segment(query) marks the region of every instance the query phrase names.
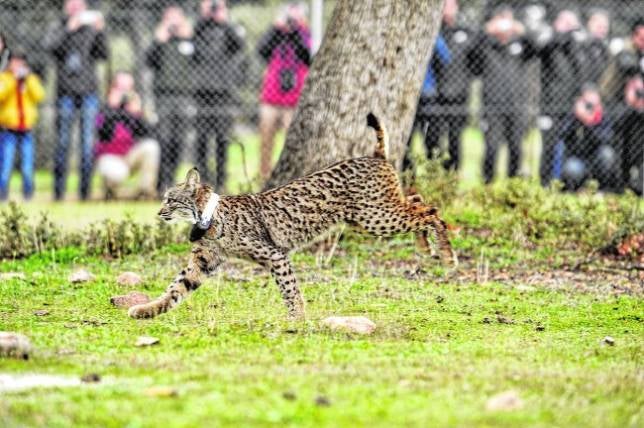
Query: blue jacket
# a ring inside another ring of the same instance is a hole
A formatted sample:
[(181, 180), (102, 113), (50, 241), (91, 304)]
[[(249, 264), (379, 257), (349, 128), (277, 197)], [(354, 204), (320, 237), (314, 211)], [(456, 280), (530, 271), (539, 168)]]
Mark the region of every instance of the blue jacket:
[(423, 96), (432, 96), (436, 94), (436, 74), (434, 68), (434, 61), (438, 60), (444, 65), (448, 65), (451, 61), (451, 54), (447, 44), (443, 36), (440, 33), (437, 37), (432, 56), (428, 65), (427, 72), (423, 84), (421, 92)]

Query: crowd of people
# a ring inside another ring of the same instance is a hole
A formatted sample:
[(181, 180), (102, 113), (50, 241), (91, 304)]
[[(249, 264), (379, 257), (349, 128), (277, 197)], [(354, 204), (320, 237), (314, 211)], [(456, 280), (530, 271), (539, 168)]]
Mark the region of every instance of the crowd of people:
[[(599, 9), (588, 9), (584, 26), (581, 12), (567, 6), (559, 6), (550, 11), (535, 5), (524, 10), (525, 18), (520, 20), (512, 5), (500, 4), (488, 11), (482, 29), (473, 29), (458, 23), (459, 6), (457, 0), (446, 0), (442, 25), (428, 69), (417, 110), (415, 126), (423, 130), (427, 155), (445, 157), (444, 168), (459, 168), (461, 135), (469, 116), (469, 95), (472, 79), (481, 79), (481, 129), (484, 135), (485, 147), (482, 175), (486, 183), (493, 181), (499, 146), (504, 143), (508, 146), (508, 176), (519, 176), (525, 135), (530, 122), (530, 69), (536, 62), (539, 69), (539, 114), (536, 122), (541, 134), (540, 180), (544, 186), (556, 179), (563, 181), (565, 189), (577, 190), (589, 179), (597, 179), (602, 190), (620, 192), (626, 187), (642, 194), (644, 162), (642, 151), (644, 147), (644, 17), (634, 18), (628, 38), (609, 40), (611, 21), (610, 12)], [(447, 138), (446, 150), (440, 150), (440, 139), (444, 132)], [(412, 168), (407, 155), (403, 166)]]
[[(503, 3), (487, 9), (481, 29), (463, 24), (457, 0), (446, 0), (441, 28), (421, 91), (413, 129), (422, 131), (427, 156), (441, 156), (445, 169), (459, 169), (461, 162), (461, 136), (470, 119), (472, 81), (482, 81), (480, 125), (486, 143), (481, 175), (486, 183), (493, 181), (500, 145), (508, 144), (508, 176), (520, 175), (524, 136), (531, 124), (530, 98), (537, 88), (540, 110), (536, 123), (541, 133), (542, 147), (539, 173), (543, 186), (560, 179), (567, 190), (578, 190), (590, 178), (598, 180), (603, 190), (619, 192), (628, 187), (641, 194), (644, 170), (644, 20), (635, 18), (625, 39), (611, 38), (611, 13), (600, 9), (577, 10), (562, 5), (550, 10), (533, 6), (519, 10)], [(65, 0), (61, 19), (50, 26), (42, 42), (56, 70), (56, 143), (53, 157), (54, 199), (65, 198), (72, 132), (79, 121), (79, 199), (90, 198), (92, 174), (101, 176), (106, 199), (117, 197), (123, 184), (138, 170), (137, 198), (156, 198), (172, 184), (190, 129), (195, 129), (194, 160), (204, 179), (221, 191), (225, 188), (227, 153), (242, 88), (247, 84), (250, 55), (243, 29), (231, 21), (225, 0), (199, 0), (195, 24), (179, 2), (164, 6), (152, 40), (140, 57), (151, 72), (155, 122), (148, 121), (135, 77), (125, 70), (112, 73), (105, 97), (100, 96), (96, 65), (110, 57), (104, 16), (88, 7), (86, 0)], [(273, 24), (258, 41), (255, 54), (265, 65), (258, 102), (261, 155), (260, 176), (265, 179), (271, 172), (275, 133), (281, 128), (288, 128), (313, 57), (305, 7), (301, 2), (282, 6)], [(0, 199), (6, 199), (16, 149), (20, 151), (24, 198), (33, 196), (34, 155), (35, 145), (32, 131), (38, 122), (38, 106), (46, 96), (40, 77), (30, 69), (28, 54), (19, 46), (7, 46), (5, 35), (0, 33)], [(408, 153), (402, 167), (414, 168)], [(536, 63), (541, 74), (529, 73)]]
[[(110, 58), (105, 19), (100, 12), (89, 9), (86, 0), (65, 0), (62, 19), (51, 26), (42, 42), (53, 61), (56, 73), (56, 142), (53, 159), (54, 200), (64, 200), (67, 186), (68, 154), (75, 122), (79, 119), (79, 199), (84, 200), (90, 197), (92, 175), (96, 172), (102, 179), (106, 200), (116, 197), (122, 184), (136, 172), (140, 172), (136, 197), (143, 199), (157, 198), (173, 183), (190, 128), (196, 131), (194, 161), (204, 179), (221, 192), (225, 187), (227, 155), (235, 110), (240, 102), (240, 91), (246, 82), (249, 60), (243, 28), (231, 22), (225, 0), (200, 0), (198, 7), (198, 18), (193, 26), (180, 2), (171, 3), (164, 8), (150, 45), (144, 53), (144, 63), (153, 75), (154, 110), (158, 119), (153, 124), (146, 120), (142, 100), (132, 73), (124, 71), (114, 71), (106, 96), (101, 100), (97, 78), (97, 64)], [(265, 178), (270, 172), (272, 151), (277, 130), (288, 127), (311, 61), (311, 44), (304, 4), (292, 3), (281, 8), (274, 23), (258, 43), (257, 54), (266, 65), (260, 97), (259, 122), (262, 149), (261, 172)], [(19, 48), (5, 45), (6, 38), (0, 35), (0, 65), (4, 71), (0, 77), (0, 123), (1, 165), (0, 198), (6, 199), (16, 145), (20, 145), (25, 199), (33, 195), (34, 144), (31, 130), (37, 121), (37, 104), (43, 100), (44, 93), (40, 78), (30, 71), (25, 55)]]

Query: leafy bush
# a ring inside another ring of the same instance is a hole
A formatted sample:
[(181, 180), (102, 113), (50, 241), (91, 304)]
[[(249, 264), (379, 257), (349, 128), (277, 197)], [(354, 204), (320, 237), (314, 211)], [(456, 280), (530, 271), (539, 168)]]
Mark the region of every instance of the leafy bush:
[(11, 202), (6, 209), (0, 210), (0, 259), (15, 259), (46, 251), (57, 250), (67, 247), (78, 247), (83, 249), (86, 254), (113, 257), (121, 257), (128, 254), (148, 252), (173, 243), (179, 243), (185, 240), (186, 233), (170, 226), (160, 220), (156, 225), (140, 224), (127, 217), (119, 222), (108, 219), (92, 224), (84, 230), (67, 232), (49, 220), (47, 215), (43, 212), (35, 224), (30, 223), (26, 215), (17, 204)]

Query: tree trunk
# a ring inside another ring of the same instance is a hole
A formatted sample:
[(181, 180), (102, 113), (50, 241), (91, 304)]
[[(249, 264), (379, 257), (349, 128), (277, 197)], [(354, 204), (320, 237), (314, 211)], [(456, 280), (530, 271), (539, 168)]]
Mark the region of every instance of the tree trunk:
[(353, 157), (372, 154), (375, 147), (375, 135), (366, 127), (366, 115), (372, 110), (386, 127), (390, 136), (389, 158), (396, 162), (402, 159), (413, 121), (421, 86), (441, 20), (443, 0), (337, 0), (325, 37), (312, 65), (293, 120), (286, 137), (285, 148), (265, 188), (271, 188), (335, 162)]

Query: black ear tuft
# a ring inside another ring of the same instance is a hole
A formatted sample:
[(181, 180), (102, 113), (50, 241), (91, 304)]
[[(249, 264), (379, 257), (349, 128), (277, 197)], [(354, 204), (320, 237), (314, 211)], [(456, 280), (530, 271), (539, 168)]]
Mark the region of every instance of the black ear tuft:
[(367, 116), (367, 125), (372, 128), (376, 129), (380, 128), (380, 125), (377, 118), (376, 117), (371, 111)]

